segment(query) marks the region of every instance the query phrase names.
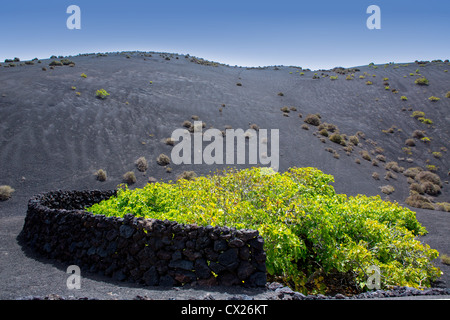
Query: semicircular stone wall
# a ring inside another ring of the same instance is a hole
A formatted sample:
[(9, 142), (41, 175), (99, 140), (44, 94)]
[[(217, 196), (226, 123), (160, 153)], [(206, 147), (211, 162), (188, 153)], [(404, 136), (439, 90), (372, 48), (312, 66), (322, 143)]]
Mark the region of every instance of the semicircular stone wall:
[(236, 230), (235, 228), (189, 225), (180, 224), (174, 221), (138, 218), (128, 213), (122, 218), (91, 214), (83, 209), (115, 195), (116, 191), (55, 191), (35, 196), (29, 200), (26, 218), (20, 237), (25, 244), (46, 257), (78, 266), (82, 269), (94, 273), (100, 273), (121, 281), (129, 281), (151, 286), (176, 286), (188, 284), (207, 285), (240, 285), (258, 287), (266, 285), (266, 255), (263, 248), (263, 239), (256, 230)]

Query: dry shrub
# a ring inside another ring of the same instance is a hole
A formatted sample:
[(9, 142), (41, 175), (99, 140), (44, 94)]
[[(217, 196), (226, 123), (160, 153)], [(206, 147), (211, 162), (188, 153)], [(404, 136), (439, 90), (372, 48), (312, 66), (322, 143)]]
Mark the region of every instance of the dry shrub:
[(405, 141), (405, 145), (410, 146), (410, 147), (415, 146), (415, 142), (414, 139), (408, 138), (410, 139), (406, 139)]
[(388, 162), (385, 167), (387, 170), (391, 170), (398, 173), (402, 173), (405, 170), (404, 167), (399, 166), (397, 162), (393, 161), (389, 162)]
[(168, 165), (170, 163), (170, 159), (167, 155), (163, 154), (160, 154), (157, 159), (157, 163), (162, 166)]
[(3, 185), (1, 186), (0, 187), (0, 201), (5, 201), (9, 199), (14, 191), (15, 191), (14, 189), (7, 185)]
[(410, 196), (405, 199), (406, 204), (412, 207), (425, 209), (434, 210), (434, 207), (431, 201), (426, 197), (414, 192), (411, 192)]
[(107, 177), (107, 174), (105, 170), (101, 169), (99, 169), (95, 174), (97, 178), (97, 180), (101, 181), (103, 181), (101, 182), (106, 181)]
[(128, 184), (133, 184), (137, 182), (136, 177), (133, 171), (128, 171), (130, 172), (126, 172), (123, 176), (123, 180)]
[(410, 184), (410, 190), (415, 192), (419, 194), (423, 194), (424, 192), (424, 191), (420, 184), (419, 184), (415, 182)]
[(192, 123), (189, 121), (187, 120), (183, 122), (182, 125), (184, 127), (188, 128), (192, 127)]
[(355, 135), (349, 137), (349, 141), (354, 145), (355, 145), (355, 146), (359, 144), (359, 140), (357, 136)]
[(375, 171), (372, 175), (372, 178), (376, 180), (380, 180), (379, 174), (376, 172)]
[(362, 150), (360, 153), (363, 159), (368, 160), (366, 161), (371, 161), (371, 157), (369, 153), (370, 152), (365, 151), (367, 150)]
[(423, 182), (430, 182), (440, 187), (442, 187), (442, 182), (439, 176), (436, 174), (429, 171), (421, 171), (415, 176), (416, 181)]
[(165, 140), (165, 144), (167, 145), (174, 146), (175, 142), (172, 138), (166, 138)]
[(419, 173), (424, 170), (423, 169), (419, 167), (414, 167), (406, 169), (403, 173), (406, 177), (412, 178), (414, 179), (418, 173)]
[(305, 119), (304, 122), (314, 126), (319, 126), (320, 124), (320, 120), (318, 116), (314, 114), (308, 114)]
[(339, 133), (334, 133), (329, 137), (330, 141), (331, 141), (335, 143), (340, 144), (341, 144), (343, 140), (344, 141), (342, 137)]
[(436, 196), (440, 194), (441, 190), (440, 186), (431, 182), (427, 181), (420, 183), (421, 189), (424, 191), (422, 192), (430, 195), (435, 196)]
[(395, 180), (397, 179), (397, 175), (396, 175), (392, 172), (391, 171), (387, 171), (384, 178), (385, 178), (385, 180), (395, 179)]
[(381, 187), (380, 187), (382, 192), (388, 195), (394, 192), (395, 190), (396, 189), (392, 186), (390, 185), (386, 185)]
[(139, 157), (135, 162), (136, 165), (138, 170), (142, 172), (144, 172), (148, 169), (148, 165), (147, 161), (145, 157)]
[(197, 176), (195, 172), (193, 171), (185, 171), (178, 175), (177, 180), (183, 179), (188, 180), (194, 180)]
[(421, 138), (425, 137), (425, 131), (419, 130), (415, 130), (412, 135), (413, 138), (421, 139)]

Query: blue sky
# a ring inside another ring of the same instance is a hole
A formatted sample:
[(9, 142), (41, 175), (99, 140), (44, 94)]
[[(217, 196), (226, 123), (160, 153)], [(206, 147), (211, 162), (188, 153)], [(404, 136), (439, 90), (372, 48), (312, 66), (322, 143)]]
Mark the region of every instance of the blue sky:
[[(0, 13), (0, 29), (2, 36), (0, 44), (0, 61), (9, 58), (18, 57), (24, 60), (36, 57), (44, 59), (54, 55), (75, 55), (81, 53), (124, 51), (151, 51), (187, 54), (232, 65), (249, 66), (282, 65), (293, 65), (311, 69), (330, 68), (337, 66), (351, 67), (370, 63), (403, 62), (450, 58), (450, 1), (378, 0), (277, 1), (231, 0), (224, 1), (204, 0), (165, 1), (143, 0), (113, 1), (95, 0), (61, 0), (31, 1), (15, 0), (2, 3)], [(70, 30), (66, 28), (67, 8), (71, 4), (81, 7), (81, 30)], [(370, 15), (365, 12), (369, 5), (378, 5), (381, 10), (381, 30), (369, 30), (365, 24)]]

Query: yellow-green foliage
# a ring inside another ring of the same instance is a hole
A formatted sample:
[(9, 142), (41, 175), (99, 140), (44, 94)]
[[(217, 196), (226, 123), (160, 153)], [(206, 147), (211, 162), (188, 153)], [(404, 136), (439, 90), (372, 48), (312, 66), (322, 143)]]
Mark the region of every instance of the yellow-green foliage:
[(117, 196), (88, 208), (91, 213), (112, 216), (122, 216), (127, 213), (148, 218), (165, 219), (191, 224), (257, 229), (264, 238), (267, 257), (267, 272), (297, 290), (305, 292), (326, 292), (326, 278), (332, 274), (351, 274), (358, 285), (364, 289), (367, 279), (366, 271), (369, 266), (376, 265), (381, 269), (381, 286), (396, 285), (417, 287), (428, 285), (440, 275), (440, 271), (430, 262), (438, 256), (438, 252), (421, 243), (415, 237), (427, 233), (417, 220), (414, 212), (395, 203), (383, 201), (379, 196), (371, 197), (360, 195), (353, 197), (336, 193), (331, 184), (335, 179), (314, 168), (292, 168), (284, 173), (277, 173), (269, 169), (252, 168), (244, 170), (229, 169), (223, 172), (190, 180), (181, 179), (176, 182), (147, 184), (143, 189), (130, 190), (125, 186), (119, 188)]

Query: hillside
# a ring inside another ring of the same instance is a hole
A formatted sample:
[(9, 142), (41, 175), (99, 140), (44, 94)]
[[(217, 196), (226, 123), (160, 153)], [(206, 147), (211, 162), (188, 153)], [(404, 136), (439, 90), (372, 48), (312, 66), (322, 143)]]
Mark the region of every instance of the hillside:
[[(62, 58), (0, 63), (0, 185), (10, 185), (15, 191), (9, 201), (0, 202), (2, 225), (2, 250), (9, 252), (23, 223), (28, 198), (33, 194), (58, 189), (111, 189), (122, 183), (124, 172), (134, 171), (138, 181), (131, 187), (143, 187), (151, 176), (157, 180), (174, 180), (184, 171), (193, 171), (200, 176), (228, 165), (159, 165), (156, 158), (163, 153), (170, 156), (173, 146), (165, 143), (175, 129), (183, 128), (183, 121), (194, 121), (192, 115), (205, 122), (205, 130), (212, 127), (220, 130), (241, 128), (247, 131), (253, 123), (261, 129), (279, 129), (280, 172), (292, 167), (315, 167), (335, 177), (334, 187), (337, 193), (375, 195), (404, 204), (413, 181), (404, 174), (407, 169), (419, 167), (440, 176), (441, 184), (434, 184), (432, 191), (422, 189), (423, 197), (431, 197), (429, 208), (438, 209), (433, 211), (415, 208), (419, 219), (430, 232), (423, 240), (443, 253), (448, 241), (449, 213), (435, 203), (450, 202), (449, 180), (450, 118), (449, 112), (450, 64), (446, 61), (396, 63), (360, 66), (354, 68), (312, 71), (298, 67), (275, 66), (260, 68), (233, 67), (183, 55), (160, 53), (128, 52), (124, 53), (90, 54), (68, 57), (66, 65), (50, 67), (49, 63)], [(308, 114), (319, 114), (322, 127), (305, 124)], [(334, 131), (346, 135), (345, 143), (339, 144), (328, 139)], [(137, 170), (135, 162), (140, 157), (145, 157), (149, 168), (144, 172)], [(100, 168), (107, 172), (107, 181), (99, 182), (94, 174)], [(100, 100), (95, 93), (104, 88), (110, 95)], [(415, 84), (415, 80), (424, 77), (430, 81), (428, 85)], [(381, 187), (391, 185), (395, 191), (387, 195)], [(448, 266), (440, 265), (445, 274), (448, 288)], [(350, 143), (350, 136), (358, 137), (357, 143)], [(429, 101), (430, 96), (439, 97), (439, 101)], [(416, 179), (414, 187), (419, 188), (421, 181)], [(425, 113), (413, 117), (414, 110)]]

